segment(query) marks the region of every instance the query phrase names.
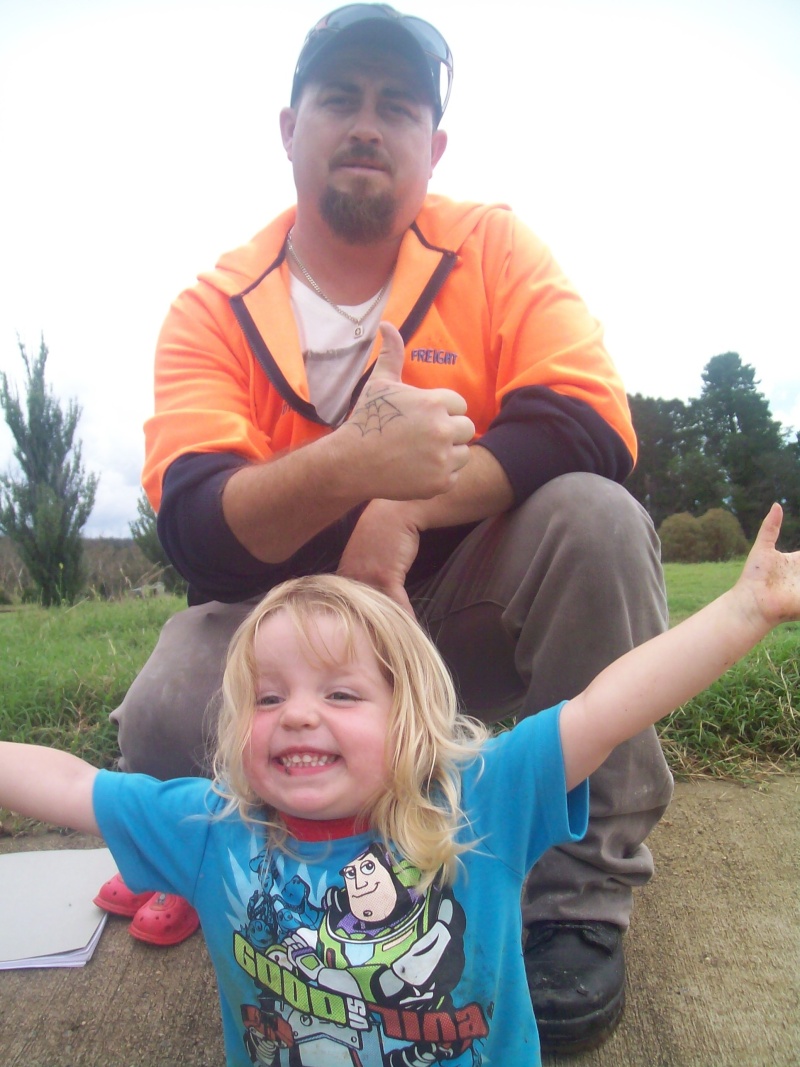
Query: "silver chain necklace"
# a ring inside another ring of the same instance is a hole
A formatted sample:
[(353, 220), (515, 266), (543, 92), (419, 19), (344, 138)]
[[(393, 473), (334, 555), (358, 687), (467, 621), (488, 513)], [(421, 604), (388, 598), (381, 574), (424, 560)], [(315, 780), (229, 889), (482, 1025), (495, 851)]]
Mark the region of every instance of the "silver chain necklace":
[(364, 332), (362, 324), (365, 320), (379, 304), (384, 295), (393, 275), (393, 270), (364, 314), (357, 318), (329, 298), (323, 291), (298, 256), (292, 242), (292, 231), (290, 230), (286, 238), (286, 247), (305, 279), (316, 294), (337, 312), (352, 323), (355, 327), (354, 332), (354, 338), (360, 338)]

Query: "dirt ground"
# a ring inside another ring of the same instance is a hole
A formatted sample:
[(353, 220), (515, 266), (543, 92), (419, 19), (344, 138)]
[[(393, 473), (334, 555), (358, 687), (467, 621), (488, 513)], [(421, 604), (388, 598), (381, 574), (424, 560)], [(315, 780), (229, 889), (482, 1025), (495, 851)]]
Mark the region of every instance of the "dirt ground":
[[(798, 1067), (800, 1063), (800, 776), (775, 777), (759, 788), (705, 780), (678, 784), (672, 806), (650, 840), (657, 864), (656, 878), (637, 893), (634, 920), (626, 942), (628, 1005), (619, 1030), (603, 1048), (576, 1058), (545, 1059), (546, 1067)], [(214, 978), (200, 934), (174, 949), (151, 948), (129, 938), (125, 920), (110, 919), (93, 960), (82, 970), (0, 972), (0, 1066), (5, 1067), (222, 1067), (223, 1057)], [(0, 851), (97, 845), (95, 840), (53, 834), (2, 839)]]

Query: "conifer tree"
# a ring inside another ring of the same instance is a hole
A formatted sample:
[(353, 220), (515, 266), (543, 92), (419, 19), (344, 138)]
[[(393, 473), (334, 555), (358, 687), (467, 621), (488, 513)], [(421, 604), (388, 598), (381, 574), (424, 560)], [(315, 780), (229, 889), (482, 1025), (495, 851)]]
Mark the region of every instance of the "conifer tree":
[(0, 529), (15, 545), (37, 589), (43, 606), (73, 602), (81, 588), (83, 548), (80, 533), (94, 506), (98, 477), (94, 474), (85, 474), (81, 459), (81, 443), (74, 438), (82, 410), (75, 400), (70, 400), (65, 410), (48, 386), (45, 375), (48, 350), (42, 337), (38, 356), (29, 357), (21, 341), (19, 347), (26, 374), (24, 404), (5, 373), (0, 373), (0, 405), (14, 440), (13, 454), (20, 472), (0, 474)]
[(137, 519), (129, 523), (129, 530), (134, 541), (148, 560), (159, 568), (159, 574), (167, 590), (177, 593), (186, 593), (186, 582), (170, 563), (158, 537), (156, 515), (145, 493), (141, 490), (137, 503)]

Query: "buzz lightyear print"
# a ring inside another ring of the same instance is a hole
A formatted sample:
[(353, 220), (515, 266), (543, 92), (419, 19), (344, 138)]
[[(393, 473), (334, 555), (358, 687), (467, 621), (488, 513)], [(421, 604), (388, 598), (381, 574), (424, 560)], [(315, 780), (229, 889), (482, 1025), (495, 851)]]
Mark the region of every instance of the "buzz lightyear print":
[(449, 889), (434, 884), (421, 894), (415, 891), (420, 872), (408, 863), (394, 858), (381, 844), (372, 843), (342, 867), (315, 903), (312, 888), (284, 856), (277, 862), (263, 853), (253, 861), (261, 886), (247, 904), (247, 919), (233, 938), (236, 963), (252, 977), (258, 991), (257, 1002), (241, 1005), (245, 1047), (253, 1063), (267, 1067), (425, 1067), (440, 1063), (479, 1066), (481, 1041), (488, 1033), (486, 1013), (479, 1004), (454, 1004), (452, 994), (464, 972), (464, 912)]

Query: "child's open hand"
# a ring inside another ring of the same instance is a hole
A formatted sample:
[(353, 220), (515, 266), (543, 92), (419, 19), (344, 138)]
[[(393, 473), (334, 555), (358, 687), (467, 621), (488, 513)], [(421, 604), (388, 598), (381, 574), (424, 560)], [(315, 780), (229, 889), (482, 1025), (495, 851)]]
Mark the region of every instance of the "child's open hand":
[(775, 503), (763, 522), (736, 586), (736, 591), (751, 597), (754, 607), (770, 628), (782, 622), (800, 619), (800, 552), (780, 553), (775, 546), (780, 532), (783, 512), (779, 504)]
[(736, 585), (683, 622), (628, 652), (601, 672), (584, 691), (570, 701), (561, 713), (560, 727), (567, 786), (571, 788), (594, 771), (616, 746), (664, 716), (709, 686), (756, 645), (776, 624), (800, 618), (800, 552), (780, 553), (775, 546), (781, 529), (782, 509), (775, 503), (766, 517)]

